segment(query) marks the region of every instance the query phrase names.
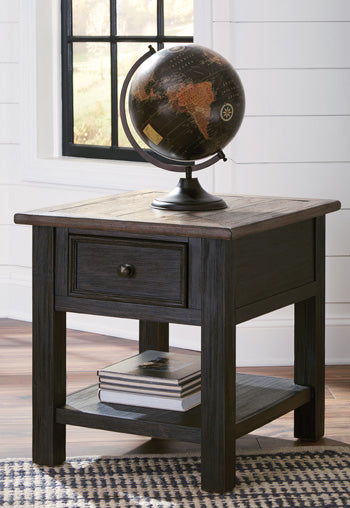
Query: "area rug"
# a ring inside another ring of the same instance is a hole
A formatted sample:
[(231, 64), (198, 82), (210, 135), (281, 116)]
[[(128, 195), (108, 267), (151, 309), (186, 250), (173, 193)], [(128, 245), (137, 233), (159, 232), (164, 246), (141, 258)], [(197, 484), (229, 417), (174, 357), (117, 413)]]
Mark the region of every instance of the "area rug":
[(200, 457), (154, 455), (140, 456), (72, 458), (59, 467), (44, 467), (35, 465), (28, 459), (7, 459), (0, 462), (0, 506), (6, 507), (67, 508), (134, 508), (141, 507), (174, 508), (231, 507), (257, 508), (350, 507), (350, 448), (339, 448), (312, 447), (304, 448), (283, 449), (277, 452), (264, 452), (237, 456), (237, 484), (232, 492), (222, 495), (205, 493), (200, 487)]

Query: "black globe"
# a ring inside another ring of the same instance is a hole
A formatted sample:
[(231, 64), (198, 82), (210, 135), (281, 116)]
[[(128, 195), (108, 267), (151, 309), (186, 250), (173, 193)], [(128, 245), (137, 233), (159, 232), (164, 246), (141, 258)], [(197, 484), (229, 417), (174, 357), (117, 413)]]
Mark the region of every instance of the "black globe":
[(229, 62), (213, 50), (194, 44), (190, 44), (161, 50), (150, 57), (137, 69), (131, 82), (129, 97), (129, 111), (132, 122), (141, 139), (155, 152), (174, 161), (192, 161), (208, 157), (221, 150), (232, 140), (240, 126), (244, 115), (245, 103), (244, 91), (239, 77)]

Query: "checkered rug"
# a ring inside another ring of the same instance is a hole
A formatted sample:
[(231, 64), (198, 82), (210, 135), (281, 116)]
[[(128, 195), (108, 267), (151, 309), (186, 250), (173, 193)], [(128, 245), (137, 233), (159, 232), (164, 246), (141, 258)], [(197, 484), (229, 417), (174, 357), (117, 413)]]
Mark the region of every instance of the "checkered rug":
[(109, 508), (131, 508), (142, 507), (173, 508), (232, 507), (257, 508), (350, 507), (350, 448), (335, 448), (313, 447), (288, 449), (277, 452), (241, 455), (237, 456), (237, 485), (232, 492), (224, 495), (210, 494), (200, 490), (200, 458), (191, 456), (126, 456), (118, 458), (72, 458), (60, 467), (45, 467), (34, 465), (29, 459), (7, 459), (0, 462), (0, 506), (10, 507)]

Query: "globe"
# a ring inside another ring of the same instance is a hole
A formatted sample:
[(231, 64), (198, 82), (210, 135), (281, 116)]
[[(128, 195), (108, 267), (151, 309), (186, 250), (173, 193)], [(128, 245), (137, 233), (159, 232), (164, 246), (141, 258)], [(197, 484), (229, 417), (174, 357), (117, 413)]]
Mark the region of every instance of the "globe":
[[(223, 149), (234, 137), (240, 126), (244, 115), (245, 103), (244, 91), (238, 75), (227, 60), (212, 50), (198, 45), (190, 44), (167, 48), (157, 52), (152, 47), (133, 64), (126, 76), (120, 94), (120, 119), (126, 135), (131, 145), (142, 158), (160, 168), (171, 171), (187, 173), (185, 178), (180, 178), (178, 184), (171, 192), (152, 201), (151, 206), (156, 209), (180, 211), (196, 211), (219, 210), (227, 207), (226, 202), (219, 196), (212, 195), (202, 188), (197, 178), (192, 178), (192, 172), (207, 168), (221, 159), (226, 160)], [(129, 85), (129, 114), (136, 131), (153, 153), (142, 149), (130, 129), (126, 114), (126, 98)], [(199, 159), (207, 159), (199, 163), (195, 163)]]
[(239, 77), (229, 62), (213, 50), (194, 44), (189, 44), (167, 48), (155, 53), (142, 63), (135, 72), (130, 85), (129, 100), (129, 111), (131, 120), (139, 136), (154, 152), (173, 161), (188, 162), (208, 157), (222, 150), (234, 137), (240, 126), (244, 115), (245, 103), (244, 91)]

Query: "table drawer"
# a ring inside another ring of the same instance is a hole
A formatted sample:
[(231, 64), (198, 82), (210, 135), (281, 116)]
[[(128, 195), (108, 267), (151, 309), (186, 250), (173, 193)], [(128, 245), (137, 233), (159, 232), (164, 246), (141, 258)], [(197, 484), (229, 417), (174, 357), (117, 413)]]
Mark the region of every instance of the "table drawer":
[(80, 296), (89, 298), (119, 301), (134, 303), (166, 305), (170, 306), (185, 307), (187, 303), (187, 244), (171, 242), (139, 240), (118, 238), (85, 236), (81, 235), (70, 235), (69, 240), (69, 296)]

